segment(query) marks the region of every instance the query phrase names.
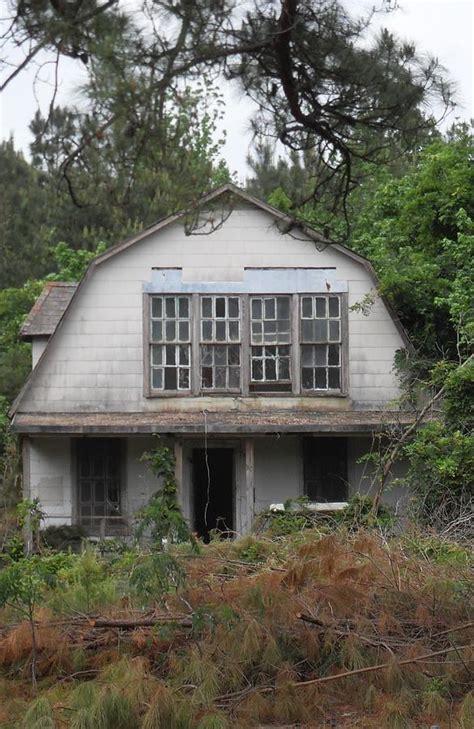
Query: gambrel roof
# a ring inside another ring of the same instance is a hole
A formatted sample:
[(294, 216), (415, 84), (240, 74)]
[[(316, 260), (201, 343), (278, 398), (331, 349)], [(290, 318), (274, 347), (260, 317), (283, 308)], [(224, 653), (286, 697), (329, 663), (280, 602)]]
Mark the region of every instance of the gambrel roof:
[[(22, 336), (31, 337), (42, 329), (45, 336), (51, 334), (50, 342), (54, 341), (67, 313), (87, 281), (93, 274), (96, 268), (126, 250), (171, 225), (182, 220), (186, 222), (189, 216), (196, 216), (196, 211), (206, 211), (212, 208), (212, 204), (222, 198), (231, 212), (233, 206), (241, 205), (252, 206), (270, 215), (281, 234), (292, 234), (298, 231), (314, 242), (318, 251), (330, 247), (339, 253), (359, 263), (364, 267), (373, 283), (374, 289), (379, 285), (374, 270), (367, 259), (344, 246), (330, 240), (305, 224), (248, 194), (231, 183), (226, 183), (203, 197), (191, 208), (169, 216), (146, 228), (138, 234), (111, 247), (92, 261), (80, 283), (76, 286), (72, 284), (57, 284), (44, 291), (31, 313), (22, 331)], [(12, 414), (16, 412), (23, 398), (35, 381), (42, 361), (49, 348), (49, 343), (12, 407)], [(408, 338), (393, 309), (384, 301), (386, 307), (405, 345), (410, 346)], [(42, 324), (41, 313), (45, 320)], [(52, 308), (49, 310), (49, 300)]]

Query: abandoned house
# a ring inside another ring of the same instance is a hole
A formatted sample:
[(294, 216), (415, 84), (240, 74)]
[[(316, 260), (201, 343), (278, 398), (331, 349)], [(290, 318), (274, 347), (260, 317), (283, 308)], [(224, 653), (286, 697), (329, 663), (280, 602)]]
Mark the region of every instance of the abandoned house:
[(367, 491), (371, 483), (370, 466), (359, 459), (373, 447), (373, 435), (400, 420), (394, 402), (400, 390), (393, 368), (395, 351), (407, 345), (405, 334), (393, 312), (374, 294), (377, 284), (369, 262), (343, 246), (334, 243), (228, 183), (202, 199), (194, 212), (172, 215), (96, 257), (79, 284), (49, 283), (22, 328), (23, 339), (32, 342), (33, 370), (15, 404), (12, 428), (23, 437), (25, 497), (38, 497), (51, 525), (78, 523), (91, 533), (115, 533), (160, 486), (140, 456), (155, 443), (153, 433), (174, 449), (181, 507), (192, 528), (203, 536), (214, 527), (243, 533), (249, 530), (255, 514), (273, 504), (306, 494), (312, 502), (344, 502), (354, 491)]

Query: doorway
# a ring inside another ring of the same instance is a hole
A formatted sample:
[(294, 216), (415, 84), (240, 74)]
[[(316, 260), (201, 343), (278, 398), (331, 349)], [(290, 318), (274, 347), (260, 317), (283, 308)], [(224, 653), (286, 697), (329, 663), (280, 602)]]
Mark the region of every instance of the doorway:
[(193, 515), (194, 529), (201, 538), (207, 543), (210, 539), (210, 531), (216, 529), (224, 533), (233, 531), (235, 527), (234, 516), (234, 448), (194, 448), (192, 452)]

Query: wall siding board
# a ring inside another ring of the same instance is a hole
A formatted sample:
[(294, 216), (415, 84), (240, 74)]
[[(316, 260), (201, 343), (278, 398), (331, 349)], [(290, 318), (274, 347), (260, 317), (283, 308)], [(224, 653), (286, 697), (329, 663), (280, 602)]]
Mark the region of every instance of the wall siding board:
[[(37, 377), (32, 387), (21, 402), (20, 411), (138, 411), (158, 411), (184, 405), (173, 405), (170, 399), (144, 398), (143, 374), (142, 294), (144, 286), (152, 281), (153, 269), (163, 267), (182, 268), (190, 279), (214, 280), (252, 267), (335, 268), (335, 279), (347, 282), (349, 307), (374, 289), (374, 283), (363, 265), (329, 246), (319, 251), (312, 240), (298, 240), (280, 232), (269, 214), (249, 206), (233, 211), (229, 219), (209, 236), (186, 236), (182, 224), (175, 223), (143, 239), (114, 257), (99, 264), (74, 301), (71, 309), (66, 314), (58, 334), (52, 341), (37, 368)], [(398, 384), (392, 368), (394, 352), (404, 344), (384, 304), (377, 300), (368, 317), (349, 309), (349, 398), (360, 408), (394, 399), (398, 393)], [(213, 409), (247, 407), (237, 398), (217, 398), (206, 399)], [(320, 407), (321, 398), (313, 397), (309, 406), (316, 410)]]

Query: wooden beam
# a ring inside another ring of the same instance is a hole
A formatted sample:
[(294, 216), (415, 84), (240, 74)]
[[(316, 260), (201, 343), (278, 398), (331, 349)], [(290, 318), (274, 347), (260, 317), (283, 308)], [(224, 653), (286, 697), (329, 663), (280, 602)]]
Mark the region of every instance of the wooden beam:
[(241, 509), (242, 513), (241, 518), (241, 528), (243, 533), (249, 532), (253, 523), (254, 513), (254, 496), (255, 492), (254, 473), (254, 439), (250, 438), (246, 438), (244, 442), (244, 456), (245, 460), (243, 492), (241, 502), (242, 506)]

